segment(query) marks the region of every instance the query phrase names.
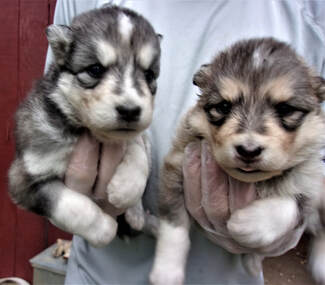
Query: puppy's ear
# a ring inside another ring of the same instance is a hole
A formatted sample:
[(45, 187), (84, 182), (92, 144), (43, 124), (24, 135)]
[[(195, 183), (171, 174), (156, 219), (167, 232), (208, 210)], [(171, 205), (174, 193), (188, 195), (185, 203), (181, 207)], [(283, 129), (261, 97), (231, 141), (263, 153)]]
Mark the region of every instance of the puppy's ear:
[(321, 102), (325, 101), (325, 79), (319, 76), (314, 76), (312, 85), (314, 90), (314, 94), (318, 97), (319, 101)]
[(163, 39), (163, 35), (161, 34), (156, 34), (157, 37), (159, 41), (160, 44)]
[(206, 85), (208, 78), (211, 74), (211, 65), (209, 64), (205, 64), (200, 67), (199, 71), (197, 71), (194, 75), (193, 80), (193, 84), (199, 87), (199, 88), (203, 88)]
[(56, 63), (60, 65), (63, 65), (65, 61), (66, 55), (70, 48), (72, 41), (72, 33), (71, 29), (67, 26), (61, 25), (50, 25), (46, 30), (46, 35), (49, 43), (54, 55)]

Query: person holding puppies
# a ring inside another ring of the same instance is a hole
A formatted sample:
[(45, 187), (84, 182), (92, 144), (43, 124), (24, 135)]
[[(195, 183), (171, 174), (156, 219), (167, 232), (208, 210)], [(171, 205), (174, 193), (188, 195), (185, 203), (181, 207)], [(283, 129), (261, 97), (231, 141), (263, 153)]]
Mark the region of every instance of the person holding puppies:
[[(157, 32), (163, 35), (162, 44), (161, 75), (158, 81), (158, 89), (156, 97), (154, 119), (149, 131), (149, 135), (152, 145), (152, 171), (143, 200), (146, 211), (156, 214), (156, 198), (158, 187), (158, 173), (164, 156), (168, 151), (179, 118), (196, 100), (196, 90), (192, 83), (193, 76), (201, 64), (208, 62), (215, 53), (239, 39), (270, 36), (275, 37), (292, 45), (302, 57), (321, 74), (325, 75), (324, 65), (325, 53), (323, 36), (324, 30), (321, 5), (317, 2), (287, 1), (177, 1), (111, 1), (110, 3), (124, 5), (139, 12), (151, 22)], [(153, 259), (155, 240), (148, 236), (141, 235), (129, 240), (129, 245), (117, 238), (105, 248), (95, 248), (76, 235), (73, 240), (72, 255), (69, 261), (66, 284), (146, 284)], [(231, 254), (208, 240), (200, 232), (192, 230), (192, 248), (189, 254), (185, 283), (192, 284), (263, 284), (262, 272), (253, 278), (244, 269), (240, 255)], [(254, 199), (254, 189), (247, 189), (245, 197), (238, 197), (239, 193), (234, 190), (231, 203), (227, 204), (228, 190), (221, 191), (215, 199), (207, 200), (204, 207), (200, 207), (202, 192), (211, 191), (213, 182), (222, 180), (222, 175), (218, 176), (216, 171), (204, 190), (198, 184), (196, 174), (200, 168), (202, 174), (215, 168), (208, 147), (204, 145), (189, 145), (186, 149), (184, 171), (187, 175), (184, 182), (192, 187), (185, 189), (188, 211), (200, 225), (205, 225), (207, 220), (215, 222), (215, 231), (225, 212), (232, 210)], [(67, 24), (76, 14), (104, 5), (109, 1), (84, 1), (58, 0), (54, 21), (58, 24)], [(74, 190), (89, 194), (92, 187), (93, 175), (91, 171), (82, 172), (81, 176), (77, 175), (78, 167), (72, 167), (72, 171), (67, 174), (66, 179), (72, 181)], [(75, 150), (76, 156), (81, 156), (93, 147), (90, 141)], [(86, 166), (92, 168), (96, 160), (90, 155)], [(110, 160), (110, 167), (114, 168), (119, 162), (119, 157)], [(220, 203), (217, 208), (214, 203), (217, 199)], [(295, 232), (299, 234), (299, 226)], [(215, 237), (212, 232), (211, 239)]]

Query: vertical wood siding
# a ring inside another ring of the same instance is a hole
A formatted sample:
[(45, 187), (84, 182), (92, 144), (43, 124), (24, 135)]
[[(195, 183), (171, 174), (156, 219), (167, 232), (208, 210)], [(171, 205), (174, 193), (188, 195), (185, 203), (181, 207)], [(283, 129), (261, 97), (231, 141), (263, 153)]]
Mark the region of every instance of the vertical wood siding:
[(0, 47), (0, 174), (0, 277), (11, 276), (17, 276), (32, 281), (32, 269), (28, 261), (33, 256), (54, 242), (57, 237), (70, 238), (68, 234), (64, 233), (48, 223), (45, 219), (20, 209), (13, 205), (8, 196), (7, 185), (7, 172), (14, 155), (14, 143), (12, 134), (14, 122), (13, 115), (19, 103), (26, 95), (35, 80), (41, 76), (43, 72), (47, 47), (47, 41), (45, 35), (45, 28), (52, 22), (56, 0), (0, 0), (0, 18), (1, 22), (0, 29), (1, 38)]

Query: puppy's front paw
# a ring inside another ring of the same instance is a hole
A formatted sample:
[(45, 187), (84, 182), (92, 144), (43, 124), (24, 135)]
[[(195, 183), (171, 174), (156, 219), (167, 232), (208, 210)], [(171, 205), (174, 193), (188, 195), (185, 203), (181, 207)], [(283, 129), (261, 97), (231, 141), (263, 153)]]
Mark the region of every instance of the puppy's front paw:
[(248, 207), (237, 211), (232, 214), (227, 224), (227, 228), (232, 238), (242, 245), (251, 248), (259, 248), (270, 245), (272, 243), (279, 237), (276, 226), (271, 217), (266, 216), (261, 209), (257, 209), (252, 207)]
[(132, 185), (127, 181), (122, 182), (121, 180), (121, 183), (110, 183), (107, 188), (108, 196), (108, 201), (117, 208), (129, 208), (135, 205), (135, 204), (139, 199), (139, 198), (133, 185)]
[(142, 201), (140, 200), (136, 205), (132, 207), (127, 209), (125, 213), (125, 219), (134, 230), (140, 231), (144, 228), (145, 222), (145, 214), (142, 205)]
[[(134, 203), (135, 202), (131, 196), (126, 193), (130, 191), (121, 191), (121, 186), (111, 184), (107, 186), (108, 197), (108, 201), (117, 208), (126, 208), (131, 207)], [(123, 187), (128, 187), (127, 185), (123, 185)]]
[(268, 246), (285, 235), (297, 225), (299, 212), (295, 201), (289, 197), (273, 197), (271, 198), (263, 199), (255, 201), (245, 208), (235, 211), (231, 216), (227, 224), (227, 227), (230, 234), (237, 242), (244, 246), (252, 248), (260, 248)]
[(118, 208), (129, 208), (133, 206), (138, 202), (142, 195), (144, 191), (146, 184), (147, 178), (142, 175), (130, 176), (130, 173), (121, 173), (120, 171), (119, 175), (115, 175), (107, 187), (108, 199), (111, 204)]
[(180, 268), (170, 266), (167, 266), (163, 267), (155, 267), (151, 273), (150, 274), (149, 278), (150, 284), (155, 285), (180, 285), (184, 284), (184, 271)]
[(117, 229), (117, 222), (111, 217), (103, 213), (98, 217), (98, 218), (90, 227), (79, 233), (78, 234), (84, 238), (91, 244), (96, 247), (100, 247), (105, 246), (111, 242), (116, 235)]

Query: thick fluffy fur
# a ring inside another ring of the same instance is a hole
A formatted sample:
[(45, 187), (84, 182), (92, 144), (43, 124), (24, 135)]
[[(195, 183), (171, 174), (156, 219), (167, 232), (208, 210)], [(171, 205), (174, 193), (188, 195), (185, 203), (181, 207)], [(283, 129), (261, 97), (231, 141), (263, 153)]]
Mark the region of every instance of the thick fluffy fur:
[[(204, 139), (208, 141), (217, 162), (228, 174), (242, 181), (254, 183), (258, 194), (257, 200), (230, 215), (227, 224), (229, 236), (241, 245), (253, 249), (254, 254), (245, 255), (244, 262), (249, 272), (256, 273), (261, 269), (261, 262), (265, 256), (280, 255), (297, 243), (302, 231), (307, 228), (316, 235), (315, 249), (312, 255), (312, 271), (318, 280), (325, 283), (324, 247), (325, 243), (321, 212), (324, 207), (321, 197), (324, 193), (322, 166), (320, 151), (325, 141), (324, 132), (325, 125), (320, 103), (324, 98), (324, 80), (313, 73), (288, 45), (273, 39), (255, 39), (239, 42), (216, 56), (210, 64), (204, 65), (195, 75), (193, 81), (200, 89), (199, 101), (184, 117), (179, 127), (172, 147), (165, 160), (161, 175), (161, 185), (159, 201), (160, 211), (160, 228), (155, 260), (150, 279), (153, 284), (179, 284), (183, 282), (186, 259), (190, 244), (189, 235), (190, 222), (184, 203), (182, 166), (185, 146), (191, 142)], [(276, 250), (267, 250), (268, 246), (286, 236), (290, 237), (291, 243), (285, 248), (275, 246)], [(256, 250), (266, 248), (266, 253)], [(286, 235), (293, 231), (293, 235)]]
[(127, 149), (123, 159), (107, 189), (107, 198), (115, 207), (131, 208), (127, 218), (138, 230), (143, 224), (141, 199), (149, 172), (149, 166), (146, 142), (141, 133), (151, 122), (156, 84), (159, 73), (160, 46), (159, 37), (148, 22), (141, 16), (130, 10), (113, 6), (109, 6), (76, 16), (70, 27), (52, 25), (47, 30), (47, 36), (54, 55), (54, 61), (46, 74), (37, 84), (18, 109), (16, 116), (16, 157), (9, 171), (9, 188), (11, 197), (15, 203), (38, 214), (48, 217), (53, 223), (70, 232), (81, 235), (94, 245), (105, 245), (115, 236), (117, 225), (115, 219), (106, 214), (88, 197), (67, 188), (62, 182), (75, 143), (83, 133), (89, 132), (102, 143), (126, 141)]

